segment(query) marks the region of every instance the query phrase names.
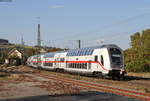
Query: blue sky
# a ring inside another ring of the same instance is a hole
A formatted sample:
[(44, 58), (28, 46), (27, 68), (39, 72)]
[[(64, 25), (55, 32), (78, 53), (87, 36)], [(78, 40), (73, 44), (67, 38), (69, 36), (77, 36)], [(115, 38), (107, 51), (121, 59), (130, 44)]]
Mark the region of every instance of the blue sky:
[[(20, 44), (21, 42), (21, 35), (23, 35), (24, 39), (26, 45), (37, 45), (37, 24), (40, 23), (41, 25), (41, 31), (42, 45), (53, 46), (64, 48), (77, 48), (77, 42), (75, 41), (80, 39), (83, 47), (110, 43), (119, 45), (121, 48), (126, 49), (130, 47), (130, 37), (133, 33), (144, 30), (150, 28), (150, 20), (149, 22), (150, 14), (150, 0), (12, 0), (12, 2), (0, 2), (0, 38), (8, 39), (10, 42)], [(40, 21), (38, 18), (36, 17), (40, 17)]]

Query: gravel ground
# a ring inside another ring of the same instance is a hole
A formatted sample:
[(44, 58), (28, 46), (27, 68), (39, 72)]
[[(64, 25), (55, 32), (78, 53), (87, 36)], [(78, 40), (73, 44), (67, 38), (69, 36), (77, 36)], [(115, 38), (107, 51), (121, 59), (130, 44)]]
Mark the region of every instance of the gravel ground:
[(0, 77), (0, 101), (107, 101), (113, 101), (111, 100), (118, 101), (138, 101), (140, 100), (133, 99), (126, 97), (108, 93), (94, 91), (90, 89), (83, 88), (76, 85), (71, 84), (63, 82), (56, 80), (50, 80), (42, 77), (38, 77), (33, 73), (37, 73), (38, 72), (30, 68), (22, 67), (21, 68), (17, 67), (17, 71), (18, 72), (14, 71), (7, 77)]
[(118, 101), (138, 101), (140, 100), (133, 99), (126, 97), (113, 94), (100, 92), (92, 91), (89, 89), (82, 88), (75, 85), (70, 84), (58, 81), (49, 80), (45, 78), (41, 77), (38, 77), (33, 74), (20, 74), (17, 76), (19, 74), (16, 74), (16, 76), (13, 75), (13, 77), (17, 77), (22, 77), (22, 79), (6, 80), (1, 80), (0, 83), (0, 101), (107, 101), (113, 101), (111, 100)]
[(133, 99), (125, 97), (112, 94), (99, 92), (89, 91), (91, 92), (83, 92), (77, 95), (61, 95), (53, 96), (47, 95), (35, 96), (29, 97), (17, 98), (13, 99), (1, 100), (0, 101), (141, 101), (139, 100)]

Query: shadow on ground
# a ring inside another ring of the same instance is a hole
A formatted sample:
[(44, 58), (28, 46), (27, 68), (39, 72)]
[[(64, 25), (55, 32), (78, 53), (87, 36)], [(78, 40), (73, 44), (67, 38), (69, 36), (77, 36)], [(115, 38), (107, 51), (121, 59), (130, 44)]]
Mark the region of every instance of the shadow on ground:
[(113, 94), (107, 93), (98, 92), (92, 91), (88, 91), (90, 92), (83, 92), (79, 94), (63, 95), (50, 95), (34, 96), (30, 97), (18, 98), (10, 99), (0, 100), (1, 101), (141, 101), (139, 100), (138, 100), (126, 97)]
[(130, 76), (126, 76), (125, 79), (126, 81), (137, 80), (150, 80), (150, 78), (142, 77)]

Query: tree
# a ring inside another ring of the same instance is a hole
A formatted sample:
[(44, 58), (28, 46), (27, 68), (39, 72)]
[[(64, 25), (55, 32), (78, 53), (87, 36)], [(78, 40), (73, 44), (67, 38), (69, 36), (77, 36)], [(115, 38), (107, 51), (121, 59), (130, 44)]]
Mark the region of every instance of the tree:
[(127, 71), (138, 72), (150, 72), (150, 29), (143, 31), (140, 33), (138, 32), (131, 36), (131, 46), (133, 46), (129, 49), (125, 50), (125, 57), (126, 67)]

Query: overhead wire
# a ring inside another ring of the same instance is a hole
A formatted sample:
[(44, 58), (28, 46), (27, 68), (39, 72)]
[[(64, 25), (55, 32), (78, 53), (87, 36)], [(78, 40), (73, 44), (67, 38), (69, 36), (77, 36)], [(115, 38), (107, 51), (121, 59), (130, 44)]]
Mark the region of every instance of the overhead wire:
[[(73, 40), (77, 40), (74, 38), (77, 38), (78, 35), (81, 40), (83, 35), (85, 39), (85, 33), (86, 35), (86, 36), (91, 34), (91, 32), (93, 36), (94, 35), (99, 36), (99, 33), (107, 29), (108, 29), (119, 26), (124, 24), (138, 19), (143, 17), (147, 15), (150, 15), (149, 11), (148, 13), (145, 13), (134, 16), (128, 18), (115, 23), (108, 25), (100, 27), (98, 30), (86, 31), (88, 32), (82, 33), (72, 34), (72, 35), (68, 37), (73, 38), (75, 39)], [(112, 39), (116, 39), (117, 37), (121, 37), (122, 35), (123, 34), (127, 32), (124, 32), (122, 33), (117, 34), (117, 36), (115, 36), (116, 34), (112, 37)], [(107, 34), (102, 33), (101, 35), (100, 33), (100, 37), (103, 37)], [(64, 39), (65, 38), (61, 38), (60, 40), (59, 38), (59, 41)], [(110, 32), (109, 35), (113, 35), (113, 33), (111, 34)], [(66, 36), (65, 39), (66, 41)], [(88, 41), (89, 43), (89, 40)], [(62, 45), (62, 42), (61, 43)], [(69, 43), (70, 45), (70, 42)]]

